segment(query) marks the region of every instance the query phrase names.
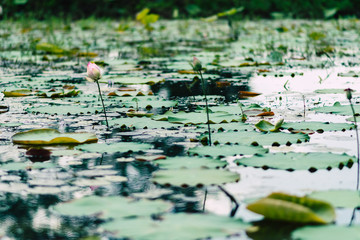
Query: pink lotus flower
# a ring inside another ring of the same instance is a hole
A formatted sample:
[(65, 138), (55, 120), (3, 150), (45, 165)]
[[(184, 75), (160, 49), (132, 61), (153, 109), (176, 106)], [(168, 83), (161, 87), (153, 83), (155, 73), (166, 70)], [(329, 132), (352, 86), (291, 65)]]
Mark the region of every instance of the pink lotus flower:
[(199, 59), (195, 57), (193, 57), (192, 68), (193, 66), (194, 71), (201, 71), (202, 67), (202, 65)]
[(348, 100), (351, 100), (352, 98), (352, 93), (354, 90), (350, 88), (348, 88), (344, 90), (346, 92), (346, 96)]
[(102, 71), (99, 66), (94, 63), (90, 62), (89, 62), (87, 66), (87, 76), (85, 77), (86, 79), (87, 80), (91, 82), (98, 81), (102, 76)]

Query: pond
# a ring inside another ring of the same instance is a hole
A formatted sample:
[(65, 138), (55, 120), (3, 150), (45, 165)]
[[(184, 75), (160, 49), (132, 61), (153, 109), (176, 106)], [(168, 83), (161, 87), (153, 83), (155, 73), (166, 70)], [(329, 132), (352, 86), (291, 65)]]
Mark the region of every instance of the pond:
[[(26, 21), (2, 21), (0, 28), (0, 179), (0, 236), (8, 239), (270, 239), (337, 239), (341, 236), (346, 239), (360, 239), (360, 203), (357, 140), (353, 113), (344, 89), (351, 88), (355, 114), (359, 116), (359, 46), (360, 26), (355, 18), (326, 21), (280, 20), (239, 21), (233, 23), (237, 37), (226, 21), (179, 20), (157, 21), (150, 30), (136, 22), (87, 19), (68, 23), (56, 19), (48, 22)], [(98, 80), (101, 97), (96, 82), (87, 81), (87, 64), (91, 61), (101, 67), (102, 77)], [(192, 66), (194, 56), (203, 66), (197, 71)]]

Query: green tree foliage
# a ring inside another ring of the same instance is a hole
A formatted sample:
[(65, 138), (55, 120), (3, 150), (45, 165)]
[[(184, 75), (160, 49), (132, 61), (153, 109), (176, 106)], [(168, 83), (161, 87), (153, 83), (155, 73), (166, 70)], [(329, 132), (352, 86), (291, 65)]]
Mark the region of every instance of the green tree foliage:
[(295, 0), (291, 1), (275, 0), (235, 0), (227, 1), (215, 0), (211, 1), (199, 0), (190, 1), (170, 0), (155, 0), (149, 1), (145, 0), (131, 1), (97, 0), (79, 0), (75, 1), (65, 0), (3, 0), (0, 4), (3, 9), (3, 18), (35, 17), (41, 19), (57, 16), (62, 17), (66, 16), (75, 19), (93, 16), (98, 17), (109, 17), (114, 18), (129, 17), (133, 17), (136, 13), (145, 8), (152, 9), (153, 12), (160, 15), (164, 18), (172, 18), (175, 12), (179, 13), (179, 17), (206, 17), (233, 8), (244, 7), (243, 15), (251, 17), (260, 17), (271, 18), (275, 13), (279, 13), (283, 16), (287, 17), (302, 18), (321, 18), (328, 17), (329, 10), (336, 11), (335, 17), (348, 15), (353, 16), (360, 16), (360, 11), (358, 7), (360, 4), (360, 0), (345, 0), (341, 1), (333, 0)]

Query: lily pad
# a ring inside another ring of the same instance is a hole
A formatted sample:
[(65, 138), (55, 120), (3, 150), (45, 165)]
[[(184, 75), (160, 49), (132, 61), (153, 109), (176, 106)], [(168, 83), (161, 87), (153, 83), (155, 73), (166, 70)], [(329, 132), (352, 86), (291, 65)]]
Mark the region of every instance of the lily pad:
[(175, 240), (194, 239), (203, 239), (224, 237), (238, 233), (240, 233), (250, 226), (242, 221), (243, 220), (208, 214), (198, 214), (178, 213), (176, 214), (166, 214), (161, 217), (161, 221), (148, 218), (120, 219), (103, 224), (102, 227), (106, 230), (114, 233), (119, 238), (127, 238), (143, 240), (166, 240), (171, 239)]
[[(323, 113), (329, 113), (343, 115), (353, 115), (350, 105), (343, 105), (338, 102), (336, 102), (332, 105), (334, 106), (327, 106), (310, 109), (313, 111)], [(360, 113), (360, 105), (354, 105), (355, 114), (356, 113)]]
[(8, 91), (4, 91), (3, 93), (5, 97), (23, 97), (30, 96), (34, 93), (30, 90), (26, 89), (16, 89), (18, 90)]
[(219, 145), (217, 146), (205, 146), (197, 147), (189, 149), (189, 153), (193, 154), (197, 154), (205, 156), (219, 157), (223, 157), (239, 155), (247, 155), (260, 154), (264, 154), (268, 152), (268, 149), (266, 149), (260, 146), (254, 147), (256, 146), (240, 145)]
[(185, 187), (194, 186), (201, 187), (205, 185), (216, 185), (231, 182), (239, 181), (240, 177), (238, 174), (223, 170), (209, 169), (197, 169), (191, 168), (193, 169), (183, 169), (165, 170), (161, 170), (157, 171), (153, 174), (152, 181), (157, 184), (168, 186), (176, 186)]
[(28, 131), (17, 133), (13, 135), (12, 140), (14, 144), (37, 145), (74, 144), (93, 143), (98, 141), (96, 135), (92, 133), (61, 133), (54, 129), (34, 129)]
[(117, 78), (111, 77), (106, 77), (99, 81), (106, 84), (109, 80), (117, 84), (130, 85), (145, 84), (149, 85), (153, 85), (157, 83), (165, 81), (164, 78), (158, 77), (151, 77), (135, 76), (132, 76), (128, 77), (115, 77)]
[(32, 113), (56, 114), (59, 115), (80, 114), (91, 114), (99, 112), (103, 112), (101, 107), (89, 107), (77, 105), (71, 104), (73, 105), (52, 105), (35, 107), (27, 108), (26, 111)]
[(307, 224), (313, 223), (320, 224), (325, 224), (330, 223), (335, 220), (335, 211), (331, 204), (320, 200), (313, 199), (306, 197), (300, 197), (283, 193), (273, 193), (268, 196), (248, 205), (247, 208), (249, 210), (262, 215), (268, 219), (277, 220)]
[(281, 119), (274, 125), (271, 123), (265, 120), (262, 120), (260, 121), (256, 124), (255, 125), (256, 128), (263, 132), (269, 132), (267, 131), (274, 132), (279, 132), (279, 129), (282, 125), (284, 120), (282, 119)]
[(149, 216), (152, 214), (156, 214), (168, 211), (172, 206), (171, 204), (160, 200), (151, 201), (149, 200), (143, 200), (137, 201), (133, 199), (116, 196), (101, 197), (97, 196), (90, 196), (69, 202), (61, 203), (55, 206), (54, 209), (57, 212), (63, 215), (76, 216), (84, 216), (97, 215), (101, 214), (102, 218), (106, 219), (111, 218), (116, 218), (116, 219), (128, 217), (141, 216)]
[(109, 119), (109, 124), (112, 125), (116, 125), (129, 127), (134, 127), (140, 129), (147, 128), (152, 129), (157, 128), (155, 129), (166, 128), (171, 128), (176, 126), (176, 124), (171, 123), (163, 121), (163, 122), (156, 121), (146, 117), (129, 117), (127, 118), (118, 118), (110, 120)]
[(320, 191), (314, 192), (308, 195), (309, 197), (321, 200), (327, 201), (336, 207), (351, 208), (355, 208), (360, 206), (360, 193), (359, 191), (347, 190), (330, 190), (326, 191)]
[(169, 157), (165, 159), (157, 160), (155, 160), (155, 162), (159, 167), (167, 169), (194, 168), (216, 168), (225, 167), (227, 163), (228, 162), (212, 159), (213, 158), (208, 158), (194, 157), (186, 156), (184, 157)]
[(360, 226), (341, 226), (332, 225), (328, 226), (308, 226), (300, 228), (295, 230), (291, 235), (293, 239), (304, 240), (316, 240), (320, 239), (333, 240), (338, 240), (339, 238), (349, 240), (360, 240)]
[[(179, 112), (180, 113), (167, 112), (163, 115), (160, 115), (153, 118), (154, 120), (161, 121), (167, 121), (172, 123), (185, 124), (194, 124), (192, 125), (207, 123), (207, 118), (206, 113), (205, 111), (199, 112), (195, 112), (187, 113), (183, 111)], [(241, 117), (233, 115), (226, 112), (209, 112), (209, 119), (210, 123), (214, 124), (216, 123), (220, 123), (239, 122)]]
[[(244, 131), (229, 131), (223, 132), (213, 133), (211, 137), (213, 142), (226, 143), (237, 143), (245, 145), (248, 144), (267, 146), (272, 145), (277, 146), (286, 144), (290, 145), (293, 143), (299, 143), (308, 141), (309, 136), (305, 134), (291, 134), (279, 132), (280, 133), (264, 133)], [(201, 138), (207, 135), (202, 135)]]
[(89, 152), (107, 153), (112, 154), (110, 153), (123, 152), (130, 152), (145, 151), (153, 147), (152, 146), (151, 144), (142, 143), (128, 142), (116, 142), (118, 143), (104, 144), (89, 144), (81, 146), (77, 146), (76, 149)]
[(289, 122), (285, 123), (280, 127), (287, 129), (302, 130), (313, 130), (318, 132), (329, 131), (341, 131), (350, 130), (354, 128), (354, 124), (340, 123), (318, 122), (298, 122), (288, 123)]
[(248, 166), (261, 167), (265, 169), (270, 168), (292, 170), (304, 170), (315, 171), (318, 169), (323, 169), (342, 168), (345, 166), (351, 167), (354, 163), (353, 159), (355, 158), (345, 154), (321, 153), (294, 153), (291, 152), (287, 153), (276, 153), (261, 155), (256, 155), (252, 157), (239, 159), (235, 161), (238, 164)]

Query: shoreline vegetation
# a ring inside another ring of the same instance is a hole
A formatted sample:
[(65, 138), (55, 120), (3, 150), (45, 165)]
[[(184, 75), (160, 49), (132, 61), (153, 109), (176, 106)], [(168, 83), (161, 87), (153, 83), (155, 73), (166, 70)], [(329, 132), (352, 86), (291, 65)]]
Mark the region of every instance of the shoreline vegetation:
[[(245, 9), (235, 17), (238, 19), (258, 19), (262, 18), (271, 19), (287, 18), (302, 19), (319, 19), (356, 17), (360, 17), (359, 1), (355, 0), (335, 1), (336, 0), (324, 1), (326, 0), (302, 1), (298, 0), (292, 1), (271, 0), (267, 1), (261, 0), (249, 1), (243, 0), (223, 1), (217, 0), (211, 1), (211, 5), (206, 1), (201, 0), (193, 1), (160, 0), (154, 1), (129, 1), (125, 3), (122, 1), (113, 1), (105, 0), (100, 2), (92, 0), (67, 1), (53, 0), (4, 0), (0, 5), (2, 9), (2, 14), (0, 10), (0, 19), (11, 19), (32, 18), (42, 20), (48, 20), (54, 17), (73, 20), (93, 17), (98, 18), (125, 19), (132, 18), (144, 8), (149, 8), (152, 12), (161, 16), (161, 18), (170, 19), (204, 18), (229, 9), (242, 7)], [(100, 5), (102, 7), (95, 7)]]

